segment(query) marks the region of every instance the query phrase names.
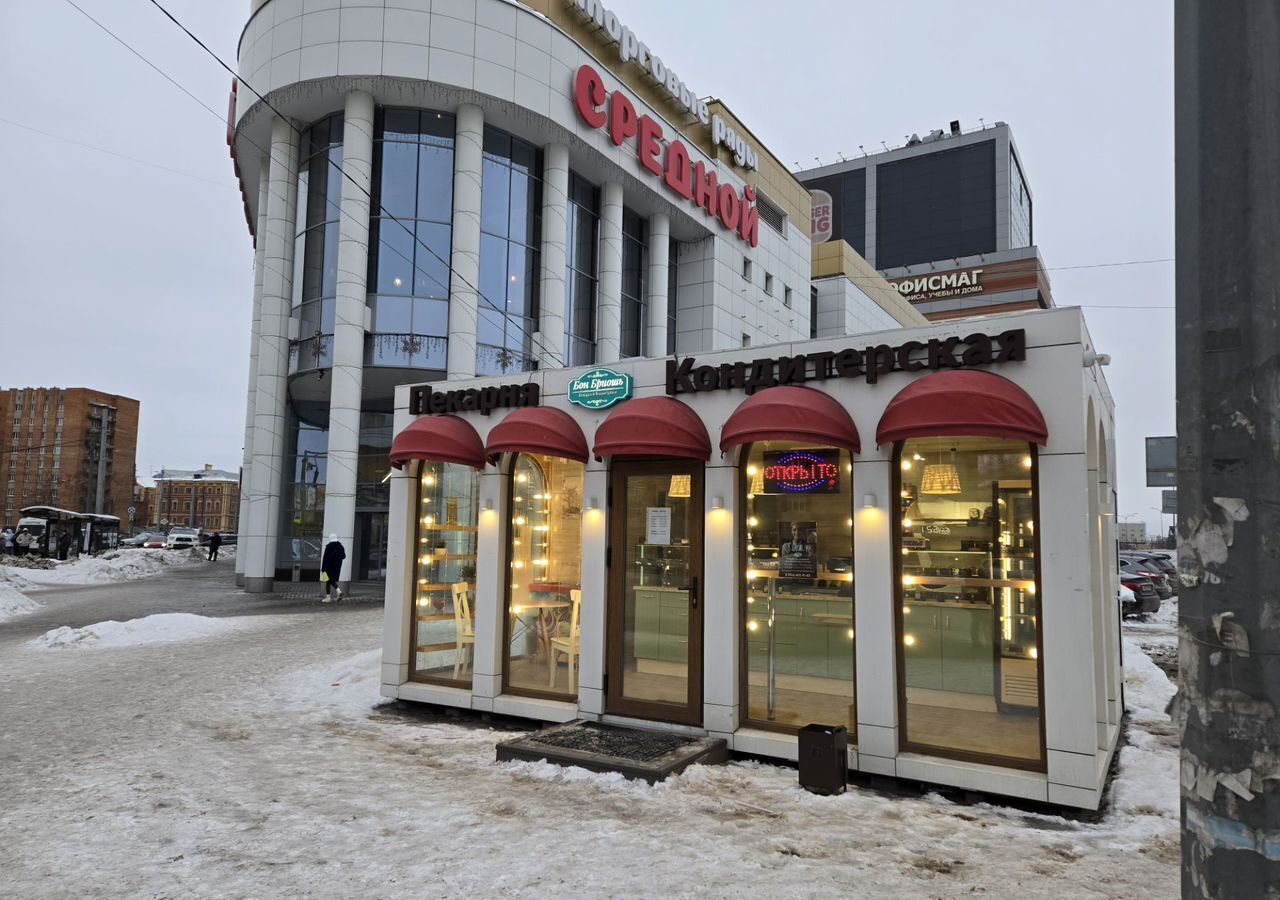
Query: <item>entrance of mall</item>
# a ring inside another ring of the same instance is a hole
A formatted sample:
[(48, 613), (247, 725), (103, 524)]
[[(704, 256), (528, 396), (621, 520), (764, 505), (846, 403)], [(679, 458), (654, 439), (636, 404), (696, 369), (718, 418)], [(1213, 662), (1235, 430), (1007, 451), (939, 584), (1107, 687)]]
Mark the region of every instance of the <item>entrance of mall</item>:
[(387, 570), (388, 512), (357, 512), (356, 517), (356, 541), (353, 575), (355, 581), (386, 581)]

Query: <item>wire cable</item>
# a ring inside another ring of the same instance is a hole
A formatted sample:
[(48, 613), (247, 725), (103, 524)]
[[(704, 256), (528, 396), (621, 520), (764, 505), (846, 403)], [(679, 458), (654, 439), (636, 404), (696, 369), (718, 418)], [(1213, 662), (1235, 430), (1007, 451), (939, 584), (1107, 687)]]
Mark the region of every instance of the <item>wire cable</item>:
[(8, 125), (50, 138), (121, 159), (221, 187), (234, 189), (235, 185), (227, 181), (219, 181), (170, 167), (151, 161), (127, 155), (122, 153), (50, 132), (16, 121), (0, 117), (0, 123)]

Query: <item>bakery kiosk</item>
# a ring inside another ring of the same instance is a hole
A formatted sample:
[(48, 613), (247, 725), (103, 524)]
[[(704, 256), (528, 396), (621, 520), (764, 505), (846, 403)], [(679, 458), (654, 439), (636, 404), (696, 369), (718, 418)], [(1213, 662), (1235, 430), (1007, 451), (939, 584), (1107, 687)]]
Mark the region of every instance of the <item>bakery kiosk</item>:
[(1116, 570), (1113, 406), (1098, 355), (1077, 309), (1058, 309), (682, 358), (626, 360), (610, 365), (401, 387), (397, 390), (382, 691), (385, 696), (556, 722), (580, 718), (716, 735), (739, 752), (795, 760), (798, 728), (813, 723), (847, 727), (849, 769), (1087, 809), (1097, 808), (1122, 713)]

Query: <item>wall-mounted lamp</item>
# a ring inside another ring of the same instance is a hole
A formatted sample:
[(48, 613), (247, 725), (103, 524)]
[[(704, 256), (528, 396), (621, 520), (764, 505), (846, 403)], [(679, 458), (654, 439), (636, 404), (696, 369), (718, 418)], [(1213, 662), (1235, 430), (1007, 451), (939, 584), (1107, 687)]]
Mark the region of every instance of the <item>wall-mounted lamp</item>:
[(598, 509), (599, 507), (598, 499), (593, 496), (587, 498), (584, 504), (584, 509), (588, 511), (593, 511)]
[(486, 511), (492, 511), (494, 508), (494, 501), (490, 498), (484, 498), (482, 502), (482, 509)]
[(713, 496), (711, 502), (711, 509), (716, 510), (720, 510), (724, 508), (724, 500), (722, 496)]
[(876, 496), (872, 493), (866, 493), (863, 497), (863, 502), (862, 504), (863, 508), (876, 508)]

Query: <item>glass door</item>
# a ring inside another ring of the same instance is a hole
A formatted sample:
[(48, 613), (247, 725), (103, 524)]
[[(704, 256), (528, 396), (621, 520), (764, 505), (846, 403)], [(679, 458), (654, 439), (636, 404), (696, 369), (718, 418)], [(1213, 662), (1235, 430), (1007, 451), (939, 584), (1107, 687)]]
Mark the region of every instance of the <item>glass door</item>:
[(616, 461), (611, 471), (609, 637), (607, 647), (607, 711), (615, 714), (689, 724), (702, 723), (702, 609), (703, 465), (679, 460), (649, 462)]
[(359, 549), (356, 568), (356, 580), (365, 581), (382, 581), (386, 580), (388, 538), (388, 513), (357, 513), (359, 540)]

